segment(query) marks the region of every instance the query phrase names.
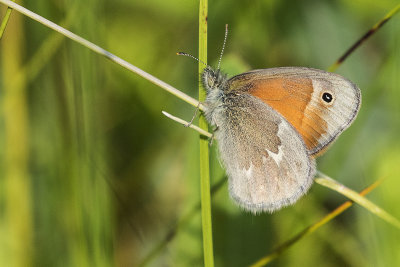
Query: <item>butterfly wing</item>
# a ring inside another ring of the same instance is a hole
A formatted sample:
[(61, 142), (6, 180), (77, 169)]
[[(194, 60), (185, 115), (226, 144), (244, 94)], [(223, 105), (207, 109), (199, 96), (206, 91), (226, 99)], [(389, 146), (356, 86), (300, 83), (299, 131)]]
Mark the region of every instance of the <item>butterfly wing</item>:
[(234, 94), (226, 94), (223, 105), (213, 112), (213, 122), (217, 125), (218, 129), (215, 133), (218, 141), (220, 156), (229, 178), (229, 187), (230, 195), (239, 206), (255, 213), (265, 211), (271, 212), (293, 203), (299, 198), (306, 193), (312, 182), (315, 172), (315, 166), (314, 159), (309, 156), (303, 140), (293, 127), (279, 114), (259, 99), (249, 94)]
[(230, 89), (233, 91), (244, 91), (252, 95), (257, 97), (277, 111), (287, 119), (299, 133), (302, 137), (309, 151), (309, 154), (315, 155), (320, 153), (339, 136), (339, 134), (349, 127), (357, 115), (361, 102), (361, 96), (359, 88), (351, 82), (341, 76), (336, 74), (314, 69), (299, 67), (285, 67), (281, 68), (276, 68), (256, 70), (238, 75), (229, 80)]

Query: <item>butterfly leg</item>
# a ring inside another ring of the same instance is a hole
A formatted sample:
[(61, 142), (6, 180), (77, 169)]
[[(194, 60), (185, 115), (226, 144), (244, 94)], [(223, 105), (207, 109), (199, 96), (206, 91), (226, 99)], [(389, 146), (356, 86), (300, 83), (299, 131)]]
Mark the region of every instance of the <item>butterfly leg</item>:
[(213, 143), (213, 141), (215, 138), (215, 133), (218, 129), (219, 128), (217, 124), (216, 126), (213, 130), (212, 136), (210, 138), (209, 146), (211, 147)]
[(189, 123), (188, 123), (185, 125), (183, 126), (188, 127), (191, 125), (192, 125), (193, 122), (196, 117), (199, 110), (200, 105), (200, 101), (197, 106), (193, 116)]

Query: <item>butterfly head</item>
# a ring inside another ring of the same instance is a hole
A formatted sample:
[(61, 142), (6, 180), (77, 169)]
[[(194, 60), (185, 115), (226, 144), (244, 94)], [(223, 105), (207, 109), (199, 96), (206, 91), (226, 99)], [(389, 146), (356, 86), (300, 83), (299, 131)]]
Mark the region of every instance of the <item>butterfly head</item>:
[(222, 73), (219, 69), (215, 70), (213, 69), (209, 66), (207, 66), (204, 70), (202, 74), (202, 82), (204, 87), (207, 91), (207, 93), (211, 93), (213, 91), (224, 91), (227, 87), (228, 82), (227, 84), (228, 79), (226, 74)]

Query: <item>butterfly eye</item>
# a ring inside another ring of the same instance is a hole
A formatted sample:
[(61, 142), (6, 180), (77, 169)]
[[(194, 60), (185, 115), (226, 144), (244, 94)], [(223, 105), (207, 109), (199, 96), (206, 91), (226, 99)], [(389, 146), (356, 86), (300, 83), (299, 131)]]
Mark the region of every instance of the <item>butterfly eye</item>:
[(322, 100), (326, 102), (327, 103), (331, 103), (333, 100), (333, 96), (332, 94), (328, 92), (324, 92), (322, 95)]
[(214, 85), (214, 79), (210, 78), (207, 80), (207, 84), (208, 88), (212, 88)]

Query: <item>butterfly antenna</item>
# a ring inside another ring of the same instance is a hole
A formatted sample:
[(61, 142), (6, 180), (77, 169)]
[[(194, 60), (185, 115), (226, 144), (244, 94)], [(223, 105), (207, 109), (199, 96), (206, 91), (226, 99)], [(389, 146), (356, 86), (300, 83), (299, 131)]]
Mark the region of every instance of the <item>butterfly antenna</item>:
[(192, 58), (201, 63), (205, 65), (205, 66), (209, 66), (207, 64), (197, 58), (190, 54), (183, 52), (178, 52), (175, 54), (185, 56)]
[(218, 68), (217, 68), (219, 71), (220, 67), (220, 66), (223, 54), (225, 49), (228, 33), (228, 24), (226, 24), (225, 27), (225, 35), (223, 45), (220, 56), (218, 63)]

